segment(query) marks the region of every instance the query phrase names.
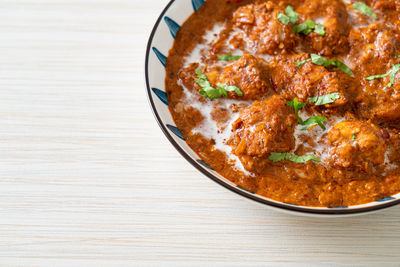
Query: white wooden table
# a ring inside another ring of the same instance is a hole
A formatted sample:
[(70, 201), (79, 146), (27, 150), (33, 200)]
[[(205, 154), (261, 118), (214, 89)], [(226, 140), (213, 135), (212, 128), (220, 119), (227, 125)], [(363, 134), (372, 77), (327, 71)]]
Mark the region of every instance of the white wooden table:
[(246, 200), (226, 190), (199, 173), (176, 152), (158, 128), (148, 105), (144, 89), (143, 72), (145, 44), (152, 26), (168, 0), (0, 0), (0, 247), (0, 266), (136, 266), (159, 265), (181, 266), (254, 265), (285, 266), (336, 266), (340, 265), (361, 266), (400, 266), (400, 207), (361, 217), (325, 220), (281, 214)]

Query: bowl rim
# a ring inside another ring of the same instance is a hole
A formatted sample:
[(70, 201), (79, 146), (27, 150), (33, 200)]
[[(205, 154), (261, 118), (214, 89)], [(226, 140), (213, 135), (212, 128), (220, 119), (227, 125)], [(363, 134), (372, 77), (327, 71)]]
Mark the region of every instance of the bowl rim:
[(302, 214), (317, 215), (332, 215), (330, 216), (357, 214), (364, 214), (380, 210), (394, 206), (400, 203), (400, 199), (394, 200), (387, 203), (383, 203), (372, 206), (361, 208), (332, 209), (320, 210), (310, 206), (297, 206), (284, 203), (279, 201), (275, 202), (260, 197), (236, 186), (231, 185), (208, 172), (200, 166), (200, 164), (188, 155), (179, 145), (174, 139), (162, 121), (153, 100), (149, 78), (149, 60), (153, 39), (163, 17), (175, 1), (176, 0), (170, 0), (157, 19), (150, 34), (147, 44), (145, 56), (145, 84), (147, 93), (147, 97), (153, 114), (160, 128), (169, 141), (173, 146), (190, 164), (207, 177), (218, 184), (235, 193), (241, 196), (251, 200), (268, 206)]

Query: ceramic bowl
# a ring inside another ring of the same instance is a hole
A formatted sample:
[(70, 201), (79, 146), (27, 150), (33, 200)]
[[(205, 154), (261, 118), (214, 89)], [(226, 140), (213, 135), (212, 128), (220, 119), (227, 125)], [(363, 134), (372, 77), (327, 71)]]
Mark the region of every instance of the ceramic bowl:
[(165, 64), (168, 52), (172, 46), (176, 35), (180, 27), (190, 15), (204, 4), (204, 0), (172, 0), (167, 5), (157, 20), (151, 33), (147, 46), (145, 62), (145, 77), (148, 97), (153, 112), (158, 123), (165, 135), (174, 147), (179, 151), (182, 156), (201, 172), (214, 181), (228, 189), (244, 197), (260, 203), (286, 211), (297, 212), (295, 213), (314, 215), (337, 216), (363, 214), (389, 207), (394, 205), (400, 203), (400, 194), (389, 196), (378, 201), (354, 206), (329, 208), (327, 207), (313, 207), (292, 205), (266, 198), (248, 191), (236, 185), (214, 171), (202, 161), (199, 157), (186, 143), (182, 135), (173, 120), (168, 108), (168, 102), (165, 87)]

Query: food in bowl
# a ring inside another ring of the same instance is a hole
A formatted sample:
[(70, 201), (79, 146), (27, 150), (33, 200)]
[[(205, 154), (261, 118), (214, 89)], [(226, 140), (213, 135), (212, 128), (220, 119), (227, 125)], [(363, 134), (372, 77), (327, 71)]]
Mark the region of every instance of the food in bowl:
[(209, 0), (181, 26), (166, 62), (166, 88), (171, 115), (187, 143), (211, 168), (244, 189), (271, 199), (296, 205), (323, 207), (340, 207), (372, 202), (400, 192), (400, 2), (393, 0), (379, 0), (362, 2), (338, 0), (273, 1), (241, 0), (230, 1)]

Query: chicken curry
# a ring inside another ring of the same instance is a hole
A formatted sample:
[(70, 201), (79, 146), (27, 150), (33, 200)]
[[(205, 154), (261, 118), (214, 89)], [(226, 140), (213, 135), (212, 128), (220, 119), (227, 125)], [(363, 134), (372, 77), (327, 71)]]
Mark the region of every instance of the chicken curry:
[(204, 5), (185, 22), (179, 31), (166, 63), (166, 85), (170, 112), (189, 146), (214, 170), (246, 190), (282, 202), (298, 205), (334, 207), (354, 205), (375, 201), (400, 192), (400, 2), (396, 0), (365, 0), (361, 2), (349, 0), (206, 0)]

